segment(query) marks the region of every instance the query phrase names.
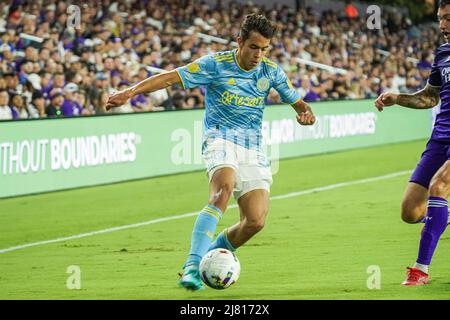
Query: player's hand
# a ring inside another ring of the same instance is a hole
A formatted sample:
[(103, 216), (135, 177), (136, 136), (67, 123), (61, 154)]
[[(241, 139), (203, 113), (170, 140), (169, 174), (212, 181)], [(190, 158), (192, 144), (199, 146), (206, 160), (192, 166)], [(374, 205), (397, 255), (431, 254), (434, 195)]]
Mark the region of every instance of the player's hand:
[(375, 106), (380, 112), (384, 110), (382, 109), (385, 107), (391, 106), (397, 103), (398, 94), (393, 93), (389, 92), (384, 92), (386, 93), (382, 93), (376, 100), (374, 104), (375, 104)]
[(131, 97), (129, 90), (122, 90), (124, 91), (119, 91), (109, 96), (106, 106), (106, 110), (110, 110), (110, 109), (115, 107), (119, 107), (127, 102)]
[(316, 119), (314, 115), (311, 111), (307, 110), (309, 111), (303, 112), (302, 112), (296, 116), (297, 120), (298, 123), (302, 125), (312, 125), (314, 124)]

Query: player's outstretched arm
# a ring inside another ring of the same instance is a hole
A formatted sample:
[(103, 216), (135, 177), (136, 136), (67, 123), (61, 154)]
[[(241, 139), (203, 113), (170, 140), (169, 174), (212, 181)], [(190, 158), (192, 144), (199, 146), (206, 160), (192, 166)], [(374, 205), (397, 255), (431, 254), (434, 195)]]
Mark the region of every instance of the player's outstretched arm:
[(435, 106), (439, 103), (440, 97), (440, 87), (435, 87), (428, 84), (423, 89), (415, 93), (411, 94), (397, 94), (389, 92), (383, 93), (376, 99), (375, 104), (376, 108), (381, 112), (383, 108), (397, 104), (404, 107), (416, 109), (426, 109), (431, 108)]
[(302, 100), (300, 100), (293, 104), (292, 105), (293, 109), (294, 108), (297, 113), (297, 122), (302, 125), (312, 125), (314, 124), (316, 119), (311, 108), (308, 103), (307, 103)]
[(167, 72), (163, 73), (152, 76), (140, 82), (133, 86), (121, 91), (116, 92), (109, 97), (106, 107), (106, 110), (110, 110), (111, 108), (118, 107), (126, 103), (130, 99), (139, 94), (147, 93), (159, 90), (178, 83), (182, 83), (178, 73), (174, 70)]

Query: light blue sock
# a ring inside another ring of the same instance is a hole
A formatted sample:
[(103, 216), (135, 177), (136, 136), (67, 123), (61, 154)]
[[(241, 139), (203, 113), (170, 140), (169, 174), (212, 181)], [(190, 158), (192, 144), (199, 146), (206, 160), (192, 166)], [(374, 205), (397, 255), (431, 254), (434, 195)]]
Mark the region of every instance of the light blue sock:
[(214, 242), (210, 246), (208, 251), (219, 248), (227, 249), (233, 252), (237, 249), (235, 248), (234, 248), (228, 239), (226, 233), (227, 235), (227, 229), (225, 229), (219, 234)]
[(212, 241), (215, 232), (216, 226), (223, 214), (221, 210), (213, 205), (208, 205), (200, 212), (195, 223), (192, 234), (191, 246), (188, 259), (184, 266), (184, 267), (193, 265), (198, 266), (203, 256), (207, 253)]

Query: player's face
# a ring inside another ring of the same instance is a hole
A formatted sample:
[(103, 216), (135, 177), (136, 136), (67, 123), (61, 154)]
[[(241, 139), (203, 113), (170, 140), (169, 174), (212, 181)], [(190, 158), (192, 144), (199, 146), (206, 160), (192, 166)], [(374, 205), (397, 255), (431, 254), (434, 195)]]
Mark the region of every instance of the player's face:
[(450, 43), (450, 5), (446, 5), (445, 7), (442, 7), (438, 9), (438, 13), (439, 27), (447, 42)]
[(249, 38), (244, 41), (239, 37), (237, 39), (239, 47), (241, 64), (244, 69), (249, 70), (254, 68), (258, 65), (269, 49), (270, 39), (266, 38), (257, 32), (251, 32)]

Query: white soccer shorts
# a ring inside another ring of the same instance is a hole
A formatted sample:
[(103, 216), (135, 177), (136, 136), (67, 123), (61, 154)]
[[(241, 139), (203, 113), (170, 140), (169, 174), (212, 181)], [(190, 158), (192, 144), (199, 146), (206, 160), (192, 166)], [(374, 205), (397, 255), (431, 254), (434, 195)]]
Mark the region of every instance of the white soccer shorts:
[(259, 189), (263, 189), (270, 192), (270, 187), (272, 183), (272, 175), (270, 165), (266, 156), (263, 152), (256, 150), (252, 150), (245, 148), (227, 140), (220, 138), (208, 138), (205, 143), (203, 150), (203, 157), (210, 182), (216, 170), (226, 167), (230, 167), (234, 169), (236, 173), (236, 181), (233, 193), (236, 200), (245, 194), (253, 190)]

